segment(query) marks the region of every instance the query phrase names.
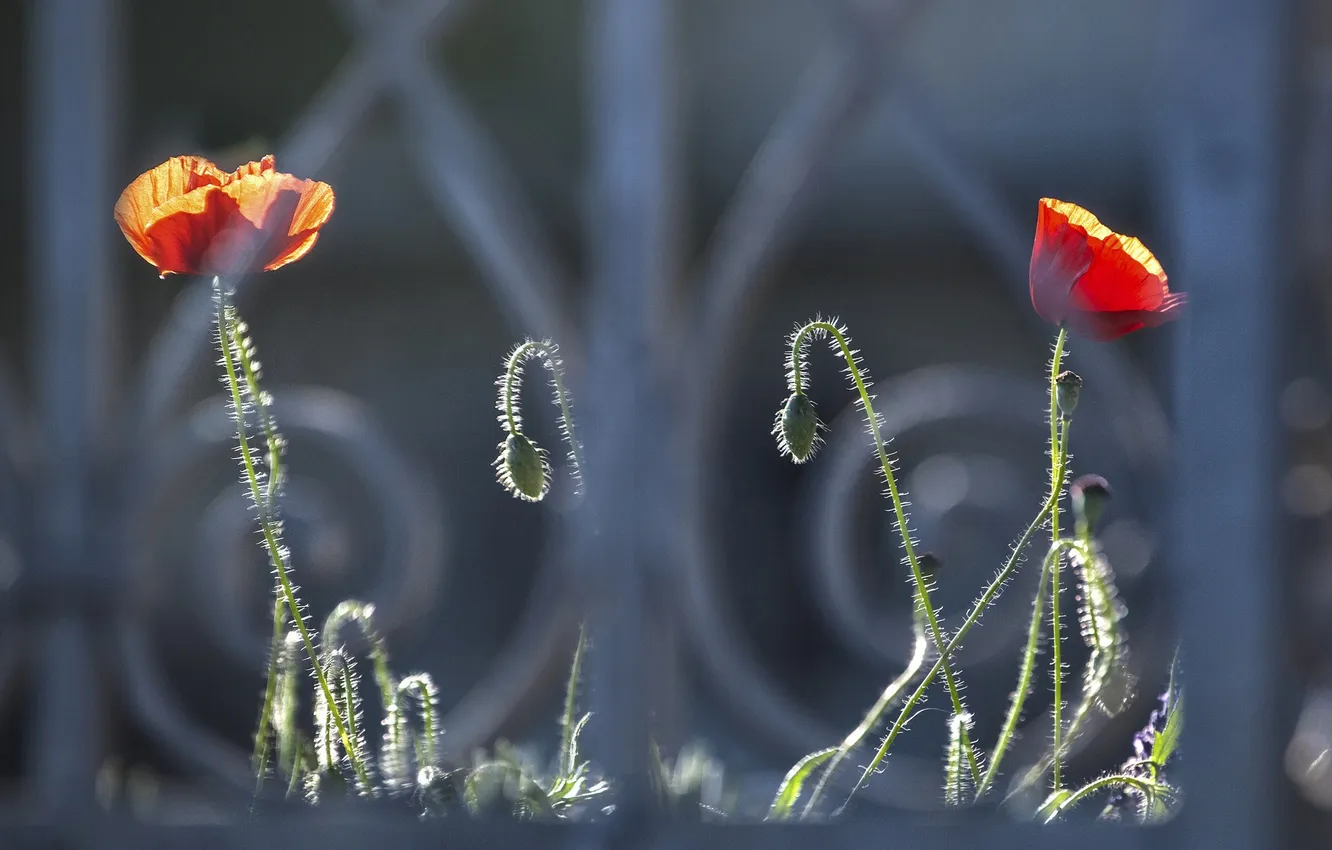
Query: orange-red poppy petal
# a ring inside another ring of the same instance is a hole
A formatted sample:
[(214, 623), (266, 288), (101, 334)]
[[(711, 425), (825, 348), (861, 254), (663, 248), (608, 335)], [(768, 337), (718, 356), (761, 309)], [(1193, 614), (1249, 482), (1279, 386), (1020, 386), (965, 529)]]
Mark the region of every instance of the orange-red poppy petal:
[(262, 256), (254, 258), (253, 265), (273, 270), (304, 256), (314, 244), (318, 230), (333, 213), (334, 197), (330, 186), (321, 182), (305, 180), (274, 171), (245, 176), (220, 189), (236, 200), (240, 214), (251, 223), (271, 235), (270, 241), (263, 247)]
[(261, 267), (271, 271), (306, 255), (317, 240), (318, 231), (333, 213), (334, 195), (329, 185), (278, 172), (271, 154), (227, 173), (201, 157), (176, 157), (139, 177), (126, 189), (116, 207), (116, 218), (134, 250), (164, 273), (224, 273)]
[[(233, 234), (227, 241), (240, 240), (247, 236), (252, 237), (257, 231), (239, 212), (236, 201), (217, 186), (209, 186), (171, 199), (158, 208), (156, 216), (145, 232), (149, 261), (155, 264), (161, 273), (198, 274), (217, 264), (209, 262), (209, 256), (220, 242), (222, 234), (231, 230)], [(250, 233), (242, 235), (234, 232), (239, 228)]]
[(1115, 233), (1099, 221), (1096, 216), (1078, 205), (1053, 199), (1041, 199), (1041, 210), (1054, 220), (1062, 219), (1084, 235), (1093, 256), (1092, 263), (1073, 290), (1084, 309), (1108, 311), (1152, 310), (1159, 306), (1166, 292), (1166, 276), (1159, 262), (1140, 240)]
[(140, 175), (125, 188), (115, 205), (114, 217), (130, 244), (145, 260), (156, 265), (145, 232), (154, 219), (155, 210), (172, 198), (178, 197), (207, 185), (220, 185), (230, 177), (220, 170), (210, 161), (200, 156), (176, 156)]
[(318, 239), (319, 231), (309, 231), (309, 232), (291, 237), (285, 242), (280, 252), (263, 267), (263, 271), (272, 271), (302, 258), (312, 249)]
[(237, 180), (245, 176), (275, 171), (275, 157), (270, 154), (264, 156), (260, 161), (246, 163), (227, 175), (226, 183)]
[(334, 211), (335, 199), (332, 189), (328, 184), (316, 181), (306, 180), (293, 219), (289, 232), (293, 234), (320, 229), (329, 219)]
[(279, 252), (264, 268), (268, 272), (305, 256), (317, 241), (319, 229), (327, 222), (334, 210), (334, 193), (329, 185), (321, 182), (307, 180), (296, 205), (288, 231), (289, 238), (283, 251)]
[(1039, 213), (1037, 234), (1029, 269), (1030, 294), (1035, 311), (1046, 321), (1056, 325), (1062, 324), (1066, 317), (1071, 290), (1080, 277), (1091, 267), (1093, 255), (1084, 234), (1061, 217), (1042, 206)]
[(1030, 270), (1031, 298), (1037, 313), (1052, 324), (1065, 324), (1083, 336), (1101, 340), (1113, 339), (1140, 328), (1157, 326), (1178, 316), (1186, 302), (1186, 295), (1170, 292), (1163, 267), (1140, 240), (1113, 232), (1088, 211), (1078, 205), (1043, 197), (1038, 205), (1038, 220)]

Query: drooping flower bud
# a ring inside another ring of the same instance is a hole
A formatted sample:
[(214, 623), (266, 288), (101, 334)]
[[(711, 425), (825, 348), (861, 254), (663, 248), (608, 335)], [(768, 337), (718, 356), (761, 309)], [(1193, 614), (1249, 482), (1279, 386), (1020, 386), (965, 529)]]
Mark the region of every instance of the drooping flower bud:
[(422, 809), (421, 819), (445, 817), (457, 793), (449, 773), (432, 765), (427, 765), (419, 770), (416, 781), (416, 799)]
[(544, 496), (549, 484), (549, 468), (542, 451), (521, 432), (509, 435), (501, 446), (501, 452), (495, 463), (500, 483), (517, 497), (531, 501), (538, 501)]
[(1071, 418), (1078, 404), (1083, 381), (1079, 375), (1071, 371), (1063, 371), (1056, 376), (1056, 401), (1061, 414), (1065, 418)]
[(819, 440), (818, 433), (820, 425), (813, 401), (803, 393), (791, 393), (778, 417), (777, 428), (774, 429), (778, 436), (779, 445), (797, 463), (802, 463), (811, 457), (817, 448)]
[(1069, 488), (1070, 501), (1078, 524), (1089, 529), (1094, 528), (1112, 497), (1112, 492), (1106, 480), (1100, 476), (1089, 474), (1075, 479)]

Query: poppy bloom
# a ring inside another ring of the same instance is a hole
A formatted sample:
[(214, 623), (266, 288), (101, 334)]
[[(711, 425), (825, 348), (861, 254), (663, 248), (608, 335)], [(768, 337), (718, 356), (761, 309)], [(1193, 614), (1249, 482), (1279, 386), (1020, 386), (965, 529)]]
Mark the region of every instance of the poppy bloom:
[(312, 248), (334, 208), (334, 193), (327, 184), (277, 172), (272, 154), (257, 162), (247, 163), (229, 174), (199, 156), (177, 156), (137, 177), (122, 193), (115, 207), (114, 217), (131, 246), (164, 276), (168, 274), (223, 274), (258, 268), (270, 271), (301, 258)]
[(1165, 270), (1140, 240), (1114, 233), (1088, 211), (1074, 204), (1044, 197), (1039, 202), (1037, 227), (1029, 271), (1030, 294), (1035, 311), (1049, 323), (1067, 327), (1087, 338), (1107, 342), (1144, 327), (1155, 327), (1178, 317), (1186, 303), (1186, 294), (1169, 292)]

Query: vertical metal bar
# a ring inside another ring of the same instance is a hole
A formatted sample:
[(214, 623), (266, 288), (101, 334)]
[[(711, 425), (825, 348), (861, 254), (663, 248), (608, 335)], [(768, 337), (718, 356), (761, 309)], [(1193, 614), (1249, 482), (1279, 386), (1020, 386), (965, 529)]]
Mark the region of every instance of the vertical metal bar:
[(1172, 0), (1167, 6), (1163, 30), (1165, 101), (1162, 143), (1167, 221), (1173, 230), (1175, 280), (1191, 293), (1190, 313), (1183, 323), (1177, 362), (1178, 499), (1173, 554), (1179, 569), (1188, 695), (1183, 786), (1189, 795), (1183, 809), (1189, 848), (1264, 848), (1281, 846), (1278, 790), (1280, 746), (1275, 738), (1274, 695), (1278, 687), (1277, 604), (1279, 550), (1273, 509), (1278, 437), (1275, 397), (1282, 340), (1279, 323), (1290, 272), (1282, 245), (1290, 221), (1280, 162), (1288, 148), (1283, 99), (1291, 89), (1290, 27), (1294, 4), (1285, 0)]
[(593, 631), (593, 700), (598, 712), (599, 758), (620, 783), (616, 806), (627, 821), (641, 816), (650, 804), (648, 780), (649, 712), (655, 707), (652, 688), (662, 672), (663, 654), (650, 651), (662, 633), (658, 626), (664, 604), (659, 572), (664, 560), (667, 465), (667, 385), (661, 348), (666, 335), (661, 327), (669, 285), (676, 279), (674, 250), (676, 238), (674, 88), (670, 67), (673, 23), (670, 0), (600, 0), (592, 5), (589, 71), (594, 207), (589, 227), (593, 280), (586, 398), (587, 500), (580, 547), (583, 590)]
[(35, 798), (46, 813), (91, 804), (93, 779), (100, 759), (96, 730), (102, 712), (84, 606), (68, 604), (98, 598), (87, 586), (96, 568), (88, 562), (97, 436), (104, 428), (108, 404), (111, 293), (110, 250), (115, 233), (111, 217), (113, 198), (109, 181), (113, 121), (115, 0), (50, 0), (32, 5), (30, 126), (32, 130), (29, 188), (32, 207), (33, 337), (35, 379), (45, 454), (35, 495), (38, 592), (55, 613), (41, 635), (33, 734), (27, 755)]

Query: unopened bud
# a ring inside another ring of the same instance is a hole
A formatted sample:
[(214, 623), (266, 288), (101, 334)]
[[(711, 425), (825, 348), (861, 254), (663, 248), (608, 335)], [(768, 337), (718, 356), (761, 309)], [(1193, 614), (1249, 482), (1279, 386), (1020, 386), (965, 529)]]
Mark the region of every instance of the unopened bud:
[(442, 817), (446, 815), (455, 795), (455, 790), (449, 774), (437, 767), (428, 765), (418, 771), (416, 797), (422, 808), (421, 818), (425, 819)]
[(803, 393), (792, 393), (786, 402), (779, 416), (779, 441), (795, 462), (800, 463), (811, 457), (817, 447), (819, 423), (814, 404), (810, 398)]
[(1061, 414), (1065, 418), (1071, 418), (1078, 404), (1083, 381), (1079, 375), (1071, 371), (1063, 371), (1056, 376), (1056, 401)]
[(544, 496), (548, 483), (546, 463), (541, 451), (524, 434), (516, 433), (508, 436), (502, 447), (502, 452), (496, 463), (500, 482), (516, 496), (532, 501), (538, 501)]
[(1070, 501), (1078, 524), (1090, 529), (1095, 527), (1112, 497), (1112, 492), (1106, 480), (1100, 476), (1088, 474), (1075, 479), (1069, 488)]

